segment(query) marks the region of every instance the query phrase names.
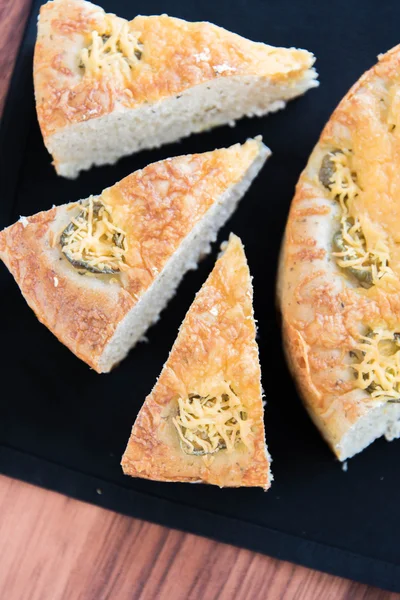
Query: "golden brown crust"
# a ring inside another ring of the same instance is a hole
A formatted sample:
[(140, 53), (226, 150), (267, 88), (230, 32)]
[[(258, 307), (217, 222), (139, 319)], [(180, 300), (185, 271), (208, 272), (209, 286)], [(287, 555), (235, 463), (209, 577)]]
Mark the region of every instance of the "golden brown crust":
[[(299, 180), (291, 208), (281, 255), (278, 294), (283, 317), (283, 330), (286, 350), (290, 366), (310, 414), (340, 458), (340, 443), (344, 436), (361, 417), (377, 404), (366, 391), (357, 388), (354, 372), (350, 365), (349, 353), (357, 344), (361, 335), (377, 326), (385, 326), (392, 330), (400, 325), (400, 255), (398, 234), (400, 219), (400, 171), (397, 166), (400, 153), (400, 70), (400, 45), (381, 57), (377, 65), (364, 74), (343, 99), (329, 120)], [(324, 156), (329, 152), (343, 149), (351, 151), (352, 167), (360, 190), (353, 202), (369, 245), (375, 239), (384, 240), (390, 251), (390, 265), (394, 273), (389, 286), (386, 278), (366, 290), (336, 265), (332, 252), (332, 237), (339, 227), (338, 201), (332, 198), (319, 179), (319, 170)]]
[(30, 307), (34, 310), (38, 318), (66, 345), (78, 356), (96, 370), (100, 371), (99, 360), (120, 321), (149, 288), (182, 241), (212, 205), (225, 192), (241, 180), (262, 149), (261, 141), (249, 140), (245, 144), (202, 154), (182, 156), (152, 164), (130, 175), (102, 193), (101, 198), (112, 211), (113, 218), (126, 232), (128, 244), (126, 259), (127, 270), (115, 277), (86, 275), (80, 276), (77, 270), (68, 263), (59, 246), (60, 235), (72, 216), (76, 216), (80, 210), (77, 204), (62, 206), (18, 222), (0, 233), (0, 256), (13, 275)]
[(314, 63), (313, 55), (306, 51), (272, 47), (252, 42), (209, 23), (190, 23), (164, 15), (149, 17), (139, 16), (129, 23), (130, 32), (140, 33), (140, 40), (143, 45), (142, 57), (132, 69), (131, 78), (117, 77), (111, 72), (94, 77), (79, 68), (79, 52), (89, 45), (92, 29), (102, 30), (106, 13), (99, 7), (81, 0), (57, 0), (41, 6), (34, 60), (34, 75), (36, 102), (39, 122), (45, 141), (52, 134), (69, 125), (111, 113), (117, 108), (131, 108), (181, 94), (186, 89), (217, 78), (235, 75), (251, 75), (264, 76), (277, 83), (288, 80), (295, 84)]
[(261, 142), (249, 139), (244, 145), (237, 144), (227, 149), (220, 149), (201, 154), (188, 155), (155, 163), (127, 177), (108, 190), (104, 191), (102, 196), (107, 205), (111, 206), (114, 218), (126, 232), (129, 242), (126, 260), (130, 268), (124, 275), (124, 287), (135, 297), (140, 297), (162, 270), (169, 257), (176, 251), (182, 240), (205, 214), (214, 202), (228, 189), (240, 181), (259, 153), (262, 146)]
[(0, 233), (0, 257), (13, 275), (29, 305), (35, 313), (38, 319), (52, 331), (60, 341), (79, 357), (95, 369), (105, 346), (114, 332), (116, 325), (134, 304), (132, 297), (123, 289), (105, 285), (102, 289), (89, 289), (84, 285), (79, 286), (75, 280), (70, 278), (68, 271), (60, 271), (58, 264), (46, 256), (46, 250), (49, 246), (49, 231), (57, 212), (55, 208), (49, 211), (39, 213), (29, 219), (29, 224), (19, 222)]
[[(154, 389), (146, 399), (134, 425), (122, 462), (124, 472), (129, 475), (164, 481), (201, 482), (224, 486), (258, 486), (267, 489), (270, 485), (268, 460), (265, 449), (262, 402), (258, 350), (255, 338), (256, 330), (253, 316), (251, 280), (242, 244), (237, 237), (232, 235), (223, 256), (218, 260), (211, 274), (197, 295), (180, 328), (178, 336)], [(220, 382), (228, 382), (245, 405), (249, 418), (253, 420), (250, 448), (235, 449), (231, 454), (221, 449), (214, 455), (204, 457), (185, 454), (180, 446), (178, 434), (171, 424), (171, 419), (176, 413), (176, 397), (186, 397), (191, 393), (207, 394), (213, 386), (218, 386)]]

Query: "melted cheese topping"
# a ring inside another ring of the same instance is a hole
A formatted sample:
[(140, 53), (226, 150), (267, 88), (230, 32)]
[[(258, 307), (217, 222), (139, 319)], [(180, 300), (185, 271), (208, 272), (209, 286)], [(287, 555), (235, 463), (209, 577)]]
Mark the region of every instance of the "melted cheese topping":
[(135, 66), (141, 58), (142, 52), (142, 47), (139, 41), (140, 33), (134, 33), (129, 30), (129, 23), (112, 15), (106, 15), (104, 19), (104, 25), (100, 31), (94, 30), (91, 34), (91, 43), (87, 48), (83, 48), (80, 53), (80, 66), (84, 68), (87, 75), (92, 76), (98, 76), (105, 72), (111, 72), (113, 75), (122, 74), (126, 77), (131, 77), (131, 68)]
[(388, 246), (382, 239), (378, 239), (374, 247), (370, 248), (363, 233), (359, 218), (350, 219), (344, 214), (341, 219), (341, 233), (345, 248), (341, 251), (333, 252), (337, 263), (342, 268), (350, 268), (360, 272), (360, 278), (365, 277), (365, 272), (369, 273), (372, 284), (377, 284), (384, 275), (395, 279), (393, 271), (389, 266), (390, 255)]
[(179, 435), (182, 449), (188, 454), (198, 454), (203, 455), (212, 454), (221, 449), (226, 449), (229, 453), (233, 452), (238, 443), (243, 442), (248, 448), (252, 422), (248, 417), (246, 409), (230, 387), (226, 384), (226, 391), (211, 397), (209, 396), (203, 397), (197, 394), (190, 394), (186, 399), (178, 398), (178, 415), (172, 419), (174, 425)]
[(351, 156), (351, 152), (348, 150), (342, 150), (331, 155), (330, 159), (334, 166), (334, 171), (330, 179), (330, 188), (331, 195), (342, 203), (353, 200), (359, 192), (359, 189), (356, 183), (354, 174), (352, 172), (350, 164)]
[(370, 392), (371, 397), (379, 400), (396, 401), (400, 401), (400, 333), (395, 333), (382, 328), (378, 328), (368, 336), (362, 336), (360, 343), (356, 346), (356, 354), (358, 355), (360, 362), (351, 366), (356, 371), (357, 382), (357, 386)]
[(63, 232), (61, 236), (62, 251), (75, 266), (91, 269), (96, 272), (114, 273), (127, 268), (124, 259), (127, 249), (126, 233), (112, 222), (110, 210), (101, 202), (90, 197), (86, 204), (82, 205), (82, 210), (77, 217), (71, 219), (71, 223)]
[(339, 201), (341, 209), (341, 234), (343, 247), (343, 251), (333, 252), (338, 266), (344, 269), (351, 268), (355, 274), (359, 273), (361, 280), (365, 280), (367, 275), (373, 284), (377, 285), (382, 277), (396, 279), (392, 270), (389, 266), (390, 255), (388, 246), (384, 240), (380, 238), (375, 239), (373, 244), (369, 243), (365, 238), (359, 217), (354, 213), (353, 202), (360, 191), (355, 179), (355, 175), (351, 168), (351, 151), (344, 150), (331, 155), (331, 160), (334, 166), (334, 170), (330, 180), (330, 190), (331, 196)]

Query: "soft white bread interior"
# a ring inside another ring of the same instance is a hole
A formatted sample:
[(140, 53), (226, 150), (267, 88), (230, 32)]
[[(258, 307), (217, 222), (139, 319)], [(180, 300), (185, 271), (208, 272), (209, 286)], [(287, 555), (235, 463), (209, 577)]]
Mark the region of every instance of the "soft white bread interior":
[(38, 118), (46, 146), (53, 157), (57, 174), (73, 178), (81, 171), (94, 165), (111, 164), (121, 157), (138, 151), (178, 140), (190, 134), (235, 121), (244, 116), (261, 116), (284, 107), (287, 101), (318, 85), (313, 55), (305, 50), (278, 48), (251, 41), (209, 23), (191, 23), (164, 15), (148, 17), (138, 16), (130, 22), (104, 12), (101, 8), (82, 0), (54, 0), (41, 7), (34, 63), (35, 94)]
[(376, 404), (370, 406), (368, 412), (355, 423), (345, 434), (337, 445), (337, 452), (339, 459), (343, 461), (352, 457), (363, 450), (381, 436), (385, 436), (387, 441), (392, 441), (400, 437), (400, 404), (388, 404), (386, 401), (377, 406)]
[(218, 79), (188, 90), (182, 93), (179, 99), (171, 97), (153, 104), (110, 114), (96, 119), (69, 126), (52, 135), (47, 142), (48, 150), (56, 158), (55, 162), (58, 174), (70, 178), (75, 178), (81, 170), (86, 170), (95, 165), (113, 164), (121, 157), (141, 150), (160, 146), (186, 137), (193, 133), (204, 131), (217, 126), (231, 123), (244, 116), (261, 116), (284, 108), (287, 101), (303, 93), (308, 89), (315, 86), (316, 82), (310, 71), (304, 79), (292, 86), (277, 86), (264, 79), (254, 76)]

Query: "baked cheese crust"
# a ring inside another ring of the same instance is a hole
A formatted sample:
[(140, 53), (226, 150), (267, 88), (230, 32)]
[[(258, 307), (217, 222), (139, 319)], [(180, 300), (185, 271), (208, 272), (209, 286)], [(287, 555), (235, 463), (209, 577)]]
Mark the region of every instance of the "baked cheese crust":
[(255, 486), (268, 489), (270, 485), (269, 458), (265, 445), (264, 432), (261, 378), (252, 303), (253, 294), (249, 270), (241, 240), (232, 234), (224, 252), (217, 262), (211, 274), (196, 296), (180, 328), (178, 336), (154, 389), (146, 399), (133, 427), (131, 436), (122, 460), (123, 471), (128, 475), (163, 481), (200, 482), (221, 486)]
[(339, 104), (322, 133), (299, 180), (289, 216), (281, 255), (278, 293), (283, 319), (284, 341), (289, 362), (302, 396), (312, 417), (339, 458), (344, 458), (341, 443), (363, 416), (378, 406), (389, 406), (400, 401), (400, 162), (400, 45), (379, 57), (379, 62), (361, 77)]
[(256, 159), (267, 156), (267, 150), (260, 140), (248, 140), (245, 144), (201, 154), (186, 155), (154, 163), (130, 175), (95, 197), (83, 201), (56, 207), (28, 218), (23, 217), (16, 223), (0, 232), (0, 256), (14, 277), (26, 300), (37, 316), (70, 350), (96, 370), (100, 371), (100, 359), (119, 322), (136, 305), (163, 270), (168, 260), (179, 248), (181, 243), (214, 204), (221, 201), (221, 196), (242, 180)]

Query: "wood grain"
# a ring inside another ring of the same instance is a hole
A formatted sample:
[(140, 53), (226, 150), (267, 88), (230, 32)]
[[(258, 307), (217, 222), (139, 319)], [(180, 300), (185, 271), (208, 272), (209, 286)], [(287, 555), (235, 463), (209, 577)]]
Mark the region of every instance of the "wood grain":
[(2, 113), (9, 82), (15, 62), (16, 53), (20, 43), (25, 26), (31, 4), (30, 0), (0, 0), (0, 102), (0, 114)]
[[(134, 599), (247, 600), (267, 599), (276, 600), (392, 600), (400, 596), (276, 560), (254, 553), (119, 515), (0, 475), (0, 600), (130, 600)], [(3, 106), (10, 76), (28, 12), (29, 0), (0, 0), (0, 112)]]
[(330, 600), (394, 600), (396, 595), (299, 567), (254, 553), (175, 531), (119, 515), (0, 475), (0, 598), (10, 600), (46, 600), (161, 599), (252, 600), (256, 599), (309, 600), (315, 599)]

